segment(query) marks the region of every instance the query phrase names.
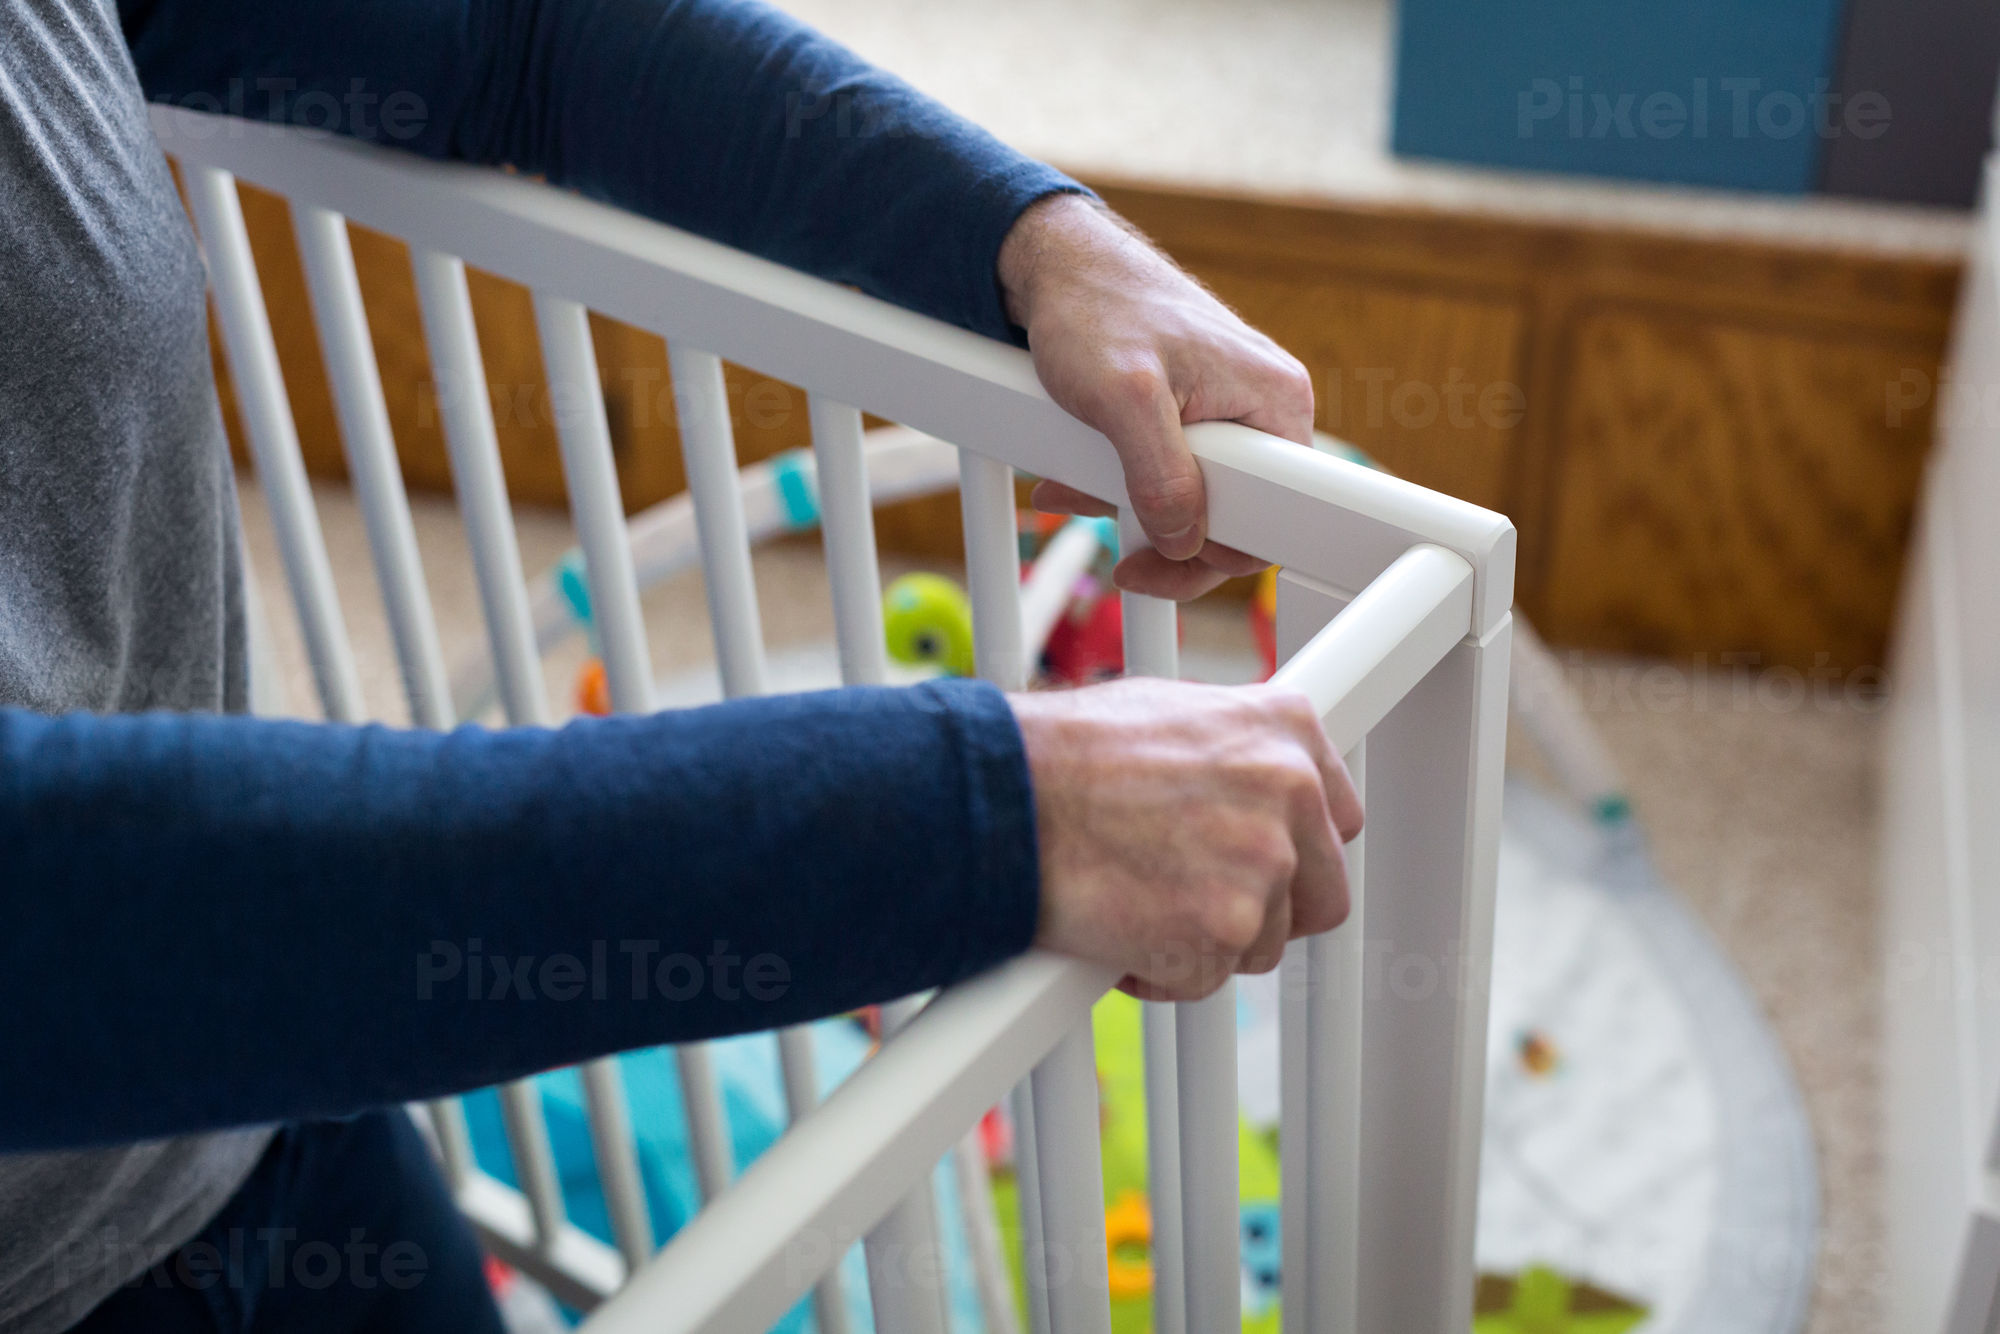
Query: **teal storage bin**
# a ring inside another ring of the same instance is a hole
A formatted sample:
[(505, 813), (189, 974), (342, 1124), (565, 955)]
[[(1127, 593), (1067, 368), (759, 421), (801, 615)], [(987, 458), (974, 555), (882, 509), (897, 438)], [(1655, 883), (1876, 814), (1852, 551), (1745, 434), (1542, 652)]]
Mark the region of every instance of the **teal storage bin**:
[(1889, 108), (1880, 94), (1845, 94), (1833, 86), (1842, 4), (1836, 0), (1401, 0), (1391, 143), (1397, 154), (1524, 170), (1583, 174), (1796, 194), (1814, 189), (1826, 141), (1836, 134), (1880, 134)]

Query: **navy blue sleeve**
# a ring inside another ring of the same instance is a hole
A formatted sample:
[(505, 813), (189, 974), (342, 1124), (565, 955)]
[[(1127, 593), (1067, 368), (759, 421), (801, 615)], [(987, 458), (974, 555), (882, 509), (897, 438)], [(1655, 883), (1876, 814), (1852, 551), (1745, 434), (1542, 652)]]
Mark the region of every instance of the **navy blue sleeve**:
[(0, 709), (0, 1014), (6, 1014), (0, 1152), (73, 1146), (324, 1114), (467, 1089), (616, 1050), (784, 1025), (951, 982), (1026, 949), (1035, 929), (1039, 890), (1032, 796), (1018, 731), (1003, 696), (981, 683), (942, 683), (906, 690), (856, 689), (534, 729), (427, 732), (170, 714), (48, 717)]
[(1082, 190), (1072, 179), (1021, 154), (801, 23), (755, 0), (120, 0), (126, 32), (148, 97), (181, 105), (323, 127), (435, 156), (516, 167), (613, 203), (995, 337), (1019, 338), (1006, 319), (994, 269), (1002, 239), (1026, 205), (1052, 192)]

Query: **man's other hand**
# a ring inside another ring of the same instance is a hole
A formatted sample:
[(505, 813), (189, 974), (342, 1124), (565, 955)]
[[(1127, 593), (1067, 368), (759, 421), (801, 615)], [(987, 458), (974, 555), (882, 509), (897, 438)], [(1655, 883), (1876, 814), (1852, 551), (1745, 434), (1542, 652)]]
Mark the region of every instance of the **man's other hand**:
[[(1010, 318), (1026, 329), (1038, 376), (1057, 404), (1106, 435), (1120, 455), (1131, 503), (1153, 546), (1125, 556), (1113, 576), (1120, 588), (1180, 600), (1195, 598), (1230, 577), (1255, 572), (1265, 563), (1207, 540), (1205, 486), (1181, 428), (1199, 421), (1232, 420), (1307, 445), (1314, 425), (1311, 377), (1297, 360), (1248, 325), (1149, 243), (1094, 201), (1074, 194), (1046, 197), (1025, 211), (1004, 240), (997, 267)], [(1059, 512), (1110, 514), (1103, 501), (1046, 480), (1033, 493), (1036, 507)]]
[(1208, 994), (1235, 972), (1267, 971), (1277, 966), (1286, 940), (1334, 928), (1350, 908), (1343, 844), (1361, 831), (1362, 808), (1350, 778), (1305, 695), (1272, 686), (1224, 687), (1135, 678), (1078, 690), (1011, 695), (1033, 781), (1042, 886), (1037, 945), (1121, 969), (1124, 989), (1144, 999), (1192, 999)]

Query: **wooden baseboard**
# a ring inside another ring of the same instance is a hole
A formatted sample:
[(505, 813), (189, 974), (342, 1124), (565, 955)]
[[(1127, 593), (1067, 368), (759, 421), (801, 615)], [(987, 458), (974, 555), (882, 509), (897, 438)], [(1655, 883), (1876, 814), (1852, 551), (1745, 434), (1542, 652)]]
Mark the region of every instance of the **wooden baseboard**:
[[(1669, 655), (1750, 653), (1767, 663), (1849, 669), (1880, 665), (1916, 489), (1931, 433), (1930, 405), (1961, 271), (1955, 262), (1321, 201), (1255, 199), (1110, 181), (1094, 183), (1111, 203), (1313, 371), (1322, 427), (1363, 447), (1401, 475), (1508, 513), (1521, 530), (1520, 602), (1553, 643)], [(448, 469), (405, 251), (397, 242), (355, 229), (357, 260), (406, 476), (414, 486), (448, 486)], [(475, 274), (474, 306), (493, 389), (502, 456), (517, 497), (560, 504), (561, 475), (527, 294), (515, 285)], [(593, 318), (624, 498), (636, 510), (683, 487), (664, 346), (653, 335)], [(275, 330), (309, 468), (340, 474), (340, 447), (283, 201), (245, 188), (245, 211), (273, 310), (288, 313)], [(747, 460), (809, 445), (803, 392), (734, 366), (728, 376), (741, 455)], [(941, 556), (958, 550), (957, 505), (947, 497), (902, 507), (880, 521), (885, 544)]]

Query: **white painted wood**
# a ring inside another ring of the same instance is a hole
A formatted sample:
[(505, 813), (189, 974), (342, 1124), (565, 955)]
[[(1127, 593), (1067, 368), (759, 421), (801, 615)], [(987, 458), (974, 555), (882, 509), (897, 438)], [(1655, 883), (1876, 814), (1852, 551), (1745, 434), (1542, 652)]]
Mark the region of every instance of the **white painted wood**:
[(444, 662), (397, 456), (345, 221), (339, 215), (309, 205), (293, 209), (295, 229), (354, 492), (361, 509), (413, 723), (424, 728), (445, 729), (455, 725)]
[[(623, 712), (652, 711), (651, 669), (600, 386), (585, 311), (573, 303), (535, 293), (534, 304), (572, 514), (586, 562), (586, 576), (613, 706)], [(616, 1062), (607, 1058), (584, 1066), (584, 1090), (602, 1187), (619, 1249), (635, 1264), (652, 1252), (653, 1240), (629, 1122), (629, 1108)], [(675, 1050), (698, 1179), (706, 1200), (725, 1188), (731, 1171), (730, 1144), (707, 1051), (692, 1044)]]
[(961, 451), (961, 507), (965, 530), (968, 592), (974, 619), (975, 665), (980, 676), (1007, 691), (1025, 690), (1032, 671), (1023, 639), (1020, 574), (1012, 468), (982, 456)]
[(1943, 1334), (1992, 1334), (2000, 1321), (2000, 1217), (1985, 1209), (1974, 1211), (1965, 1222), (1961, 1244), (1953, 1256), (1953, 1277), (1948, 1292), (1948, 1307), (1944, 1316)]
[(628, 1270), (617, 1250), (571, 1224), (564, 1224), (552, 1247), (543, 1245), (537, 1236), (530, 1203), (522, 1193), (481, 1172), (473, 1172), (454, 1192), (460, 1209), (474, 1225), (487, 1249), (500, 1259), (533, 1275), (560, 1300), (582, 1310), (591, 1310), (623, 1285)]
[[(2000, 826), (1990, 816), (2000, 804), (2000, 609), (1991, 592), (2000, 575), (2000, 537), (1991, 518), (2000, 504), (2000, 214), (1994, 210), (1997, 166), (1989, 163), (1984, 211), (1975, 230), (1946, 379), (1935, 387), (1936, 437), (1904, 581), (1893, 648), (1881, 819), (1885, 1008), (1883, 1067), (1888, 1276), (1884, 1305), (1888, 1328), (1919, 1334), (1989, 1329), (2000, 1243), (1995, 1241), (1995, 1169), (2000, 1166), (2000, 1017), (1993, 1003), (2000, 974)], [(1928, 403), (1932, 385), (1906, 380), (1890, 387), (1891, 403)]]
[[(1378, 688), (1355, 686), (1333, 707), (1318, 697), (1331, 736), (1343, 752), (1368, 735), (1368, 877), (1374, 888), (1362, 923), (1365, 978), (1359, 1210), (1367, 1225), (1359, 1237), (1356, 1323), (1361, 1330), (1392, 1329), (1417, 1334), (1461, 1334), (1471, 1320), (1473, 1228), (1483, 1096), (1485, 1025), (1505, 722), (1508, 621), (1479, 639), (1458, 639), (1429, 661), (1402, 646), (1429, 637), (1439, 607), (1460, 605), (1468, 572), (1447, 552), (1414, 548), (1384, 585), (1405, 590), (1394, 606), (1371, 585), (1304, 649), (1295, 646), (1340, 603), (1340, 593), (1289, 575), (1279, 583), (1279, 649), (1297, 663), (1376, 655), (1378, 678), (1403, 681), (1408, 694), (1374, 722)], [(1338, 646), (1333, 630), (1364, 611), (1375, 625), (1393, 621), (1408, 638), (1371, 637), (1351, 651)], [(1413, 596), (1419, 587), (1439, 601), (1426, 613)]]
[(1020, 1237), (1020, 1253), (1030, 1334), (1050, 1334), (1051, 1322), (1046, 1260), (1042, 1231), (1044, 1215), (1040, 1192), (1041, 1180), (1031, 1081), (1024, 1077), (1009, 1094), (1009, 1107), (1014, 1133), (1014, 1157)]
[[(455, 723), (442, 651), (424, 578), (344, 219), (323, 209), (302, 205), (292, 213), (321, 347), (333, 393), (352, 485), (361, 509), (413, 724), (442, 731)], [(463, 1110), (455, 1099), (440, 1099), (429, 1105), (430, 1121), (448, 1178), (456, 1187), (475, 1166)]]
[(492, 405), (475, 328), (463, 263), (454, 256), (416, 248), (411, 257), (420, 311), (432, 365), (436, 400), (450, 459), (459, 512), (472, 558), (504, 713), (515, 725), (545, 725), (548, 721), (547, 695), (512, 514), (509, 506), (492, 413)]
[(982, 1318), (988, 1334), (1020, 1334), (1022, 1326), (1015, 1302), (1011, 1272), (1005, 1257), (987, 1163), (978, 1127), (961, 1138), (953, 1155), (953, 1165), (975, 1270)]
[(669, 1247), (594, 1316), (595, 1334), (761, 1334), (807, 1291), (815, 1277), (906, 1194), (974, 1120), (1075, 1027), (1076, 1018), (1117, 979), (1108, 970), (1034, 952), (942, 993), (902, 1034), (835, 1091), (814, 1115), (765, 1153)]
[(873, 509), (859, 410), (816, 394), (808, 404), (817, 472), (822, 532), (843, 682), (850, 685), (879, 685), (889, 680), (880, 577), (873, 523)]
[[(1358, 1334), (1362, 1051), (1366, 999), (1363, 979), (1366, 894), (1365, 832), (1345, 847), (1351, 904), (1348, 922), (1331, 932), (1289, 943), (1281, 981), (1281, 1262), (1283, 1323), (1287, 1330), (1329, 1334)], [(1366, 741), (1361, 741), (1345, 756), (1349, 771), (1365, 802)]]
[(680, 343), (669, 346), (670, 366), (679, 421), (681, 448), (703, 554), (703, 577), (725, 695), (732, 698), (764, 694), (768, 690), (765, 653), (722, 365), (715, 355)]
[(538, 1087), (529, 1079), (504, 1085), (500, 1091), (502, 1119), (521, 1189), (527, 1198), (533, 1225), (534, 1248), (543, 1260), (552, 1260), (565, 1232), (567, 1220), (559, 1175), (555, 1167), (546, 1121)]
[(330, 721), (357, 722), (365, 716), (359, 680), (310, 489), (233, 178), (227, 171), (191, 166), (183, 172), (187, 195), (208, 261), (212, 295), (244, 428), (271, 514), (283, 564), (323, 708)]
[[(845, 685), (871, 685), (886, 682), (888, 671), (873, 515), (859, 412), (841, 403), (816, 397), (808, 404), (820, 490), (822, 532), (836, 622), (836, 641)], [(948, 1324), (935, 1196), (927, 1176), (868, 1234), (864, 1247), (876, 1324), (885, 1330), (942, 1331)], [(884, 1038), (900, 1032), (921, 1007), (915, 998), (905, 998), (883, 1007)], [(825, 1286), (838, 1274), (831, 1269), (816, 1290), (816, 1307), (826, 1304)]]
[[(1102, 436), (1060, 410), (1040, 386), (1026, 352), (670, 227), (520, 177), (419, 159), (394, 149), (157, 105), (149, 109), (162, 146), (185, 162), (223, 167), (260, 186), (338, 211), (351, 219), (677, 340), (687, 340), (727, 359), (1119, 504), (1125, 499), (1122, 475)], [(1202, 423), (1186, 431), (1209, 486), (1211, 536), (1353, 593), (1416, 541), (1429, 541), (1460, 554), (1475, 570), (1471, 633), (1492, 629), (1511, 606), (1515, 535), (1504, 517), (1395, 478), (1228, 423)]]
[[(539, 655), (535, 647), (513, 521), (508, 503), (462, 264), (456, 258), (414, 250), (412, 262), (461, 513), (470, 546), (508, 721), (517, 725), (543, 725), (548, 721)], [(534, 1228), (527, 1244), (547, 1270), (557, 1267), (569, 1232), (539, 1094), (532, 1079), (505, 1084), (498, 1092), (510, 1151), (525, 1197), (525, 1216)], [(471, 1185), (459, 1183), (462, 1198)]]
[(1059, 1334), (1110, 1334), (1106, 1227), (1103, 1204), (1097, 1076), (1090, 1016), (1085, 1012), (1030, 1078), (1035, 1109), (1043, 1248), (1051, 1329)]
[[(1148, 1191), (1152, 1221), (1153, 1321), (1155, 1334), (1187, 1334), (1185, 1246), (1181, 1187), (1178, 1049), (1174, 1004), (1146, 1003), (1141, 1011), (1146, 1084)], [(1126, 674), (1178, 679), (1178, 610), (1172, 601), (1127, 592), (1121, 594)], [(1119, 512), (1120, 558), (1150, 544), (1132, 510)]]
[[(942, 1334), (949, 1328), (948, 1295), (945, 1285), (944, 1252), (940, 1241), (932, 1179), (927, 1173), (867, 1234), (864, 1245), (873, 1314), (877, 1329), (887, 1334)], [(903, 998), (882, 1007), (884, 1042), (901, 1032), (923, 1007), (919, 998)]]
[[(1190, 1331), (1235, 1329), (1241, 1323), (1240, 1228), (1240, 1193), (1238, 1184), (1235, 983), (1230, 979), (1204, 1000), (1177, 1004), (1174, 1021), (1178, 1072), (1180, 1161), (1186, 1321)], [(1191, 959), (1191, 968), (1217, 968), (1214, 960)]]

